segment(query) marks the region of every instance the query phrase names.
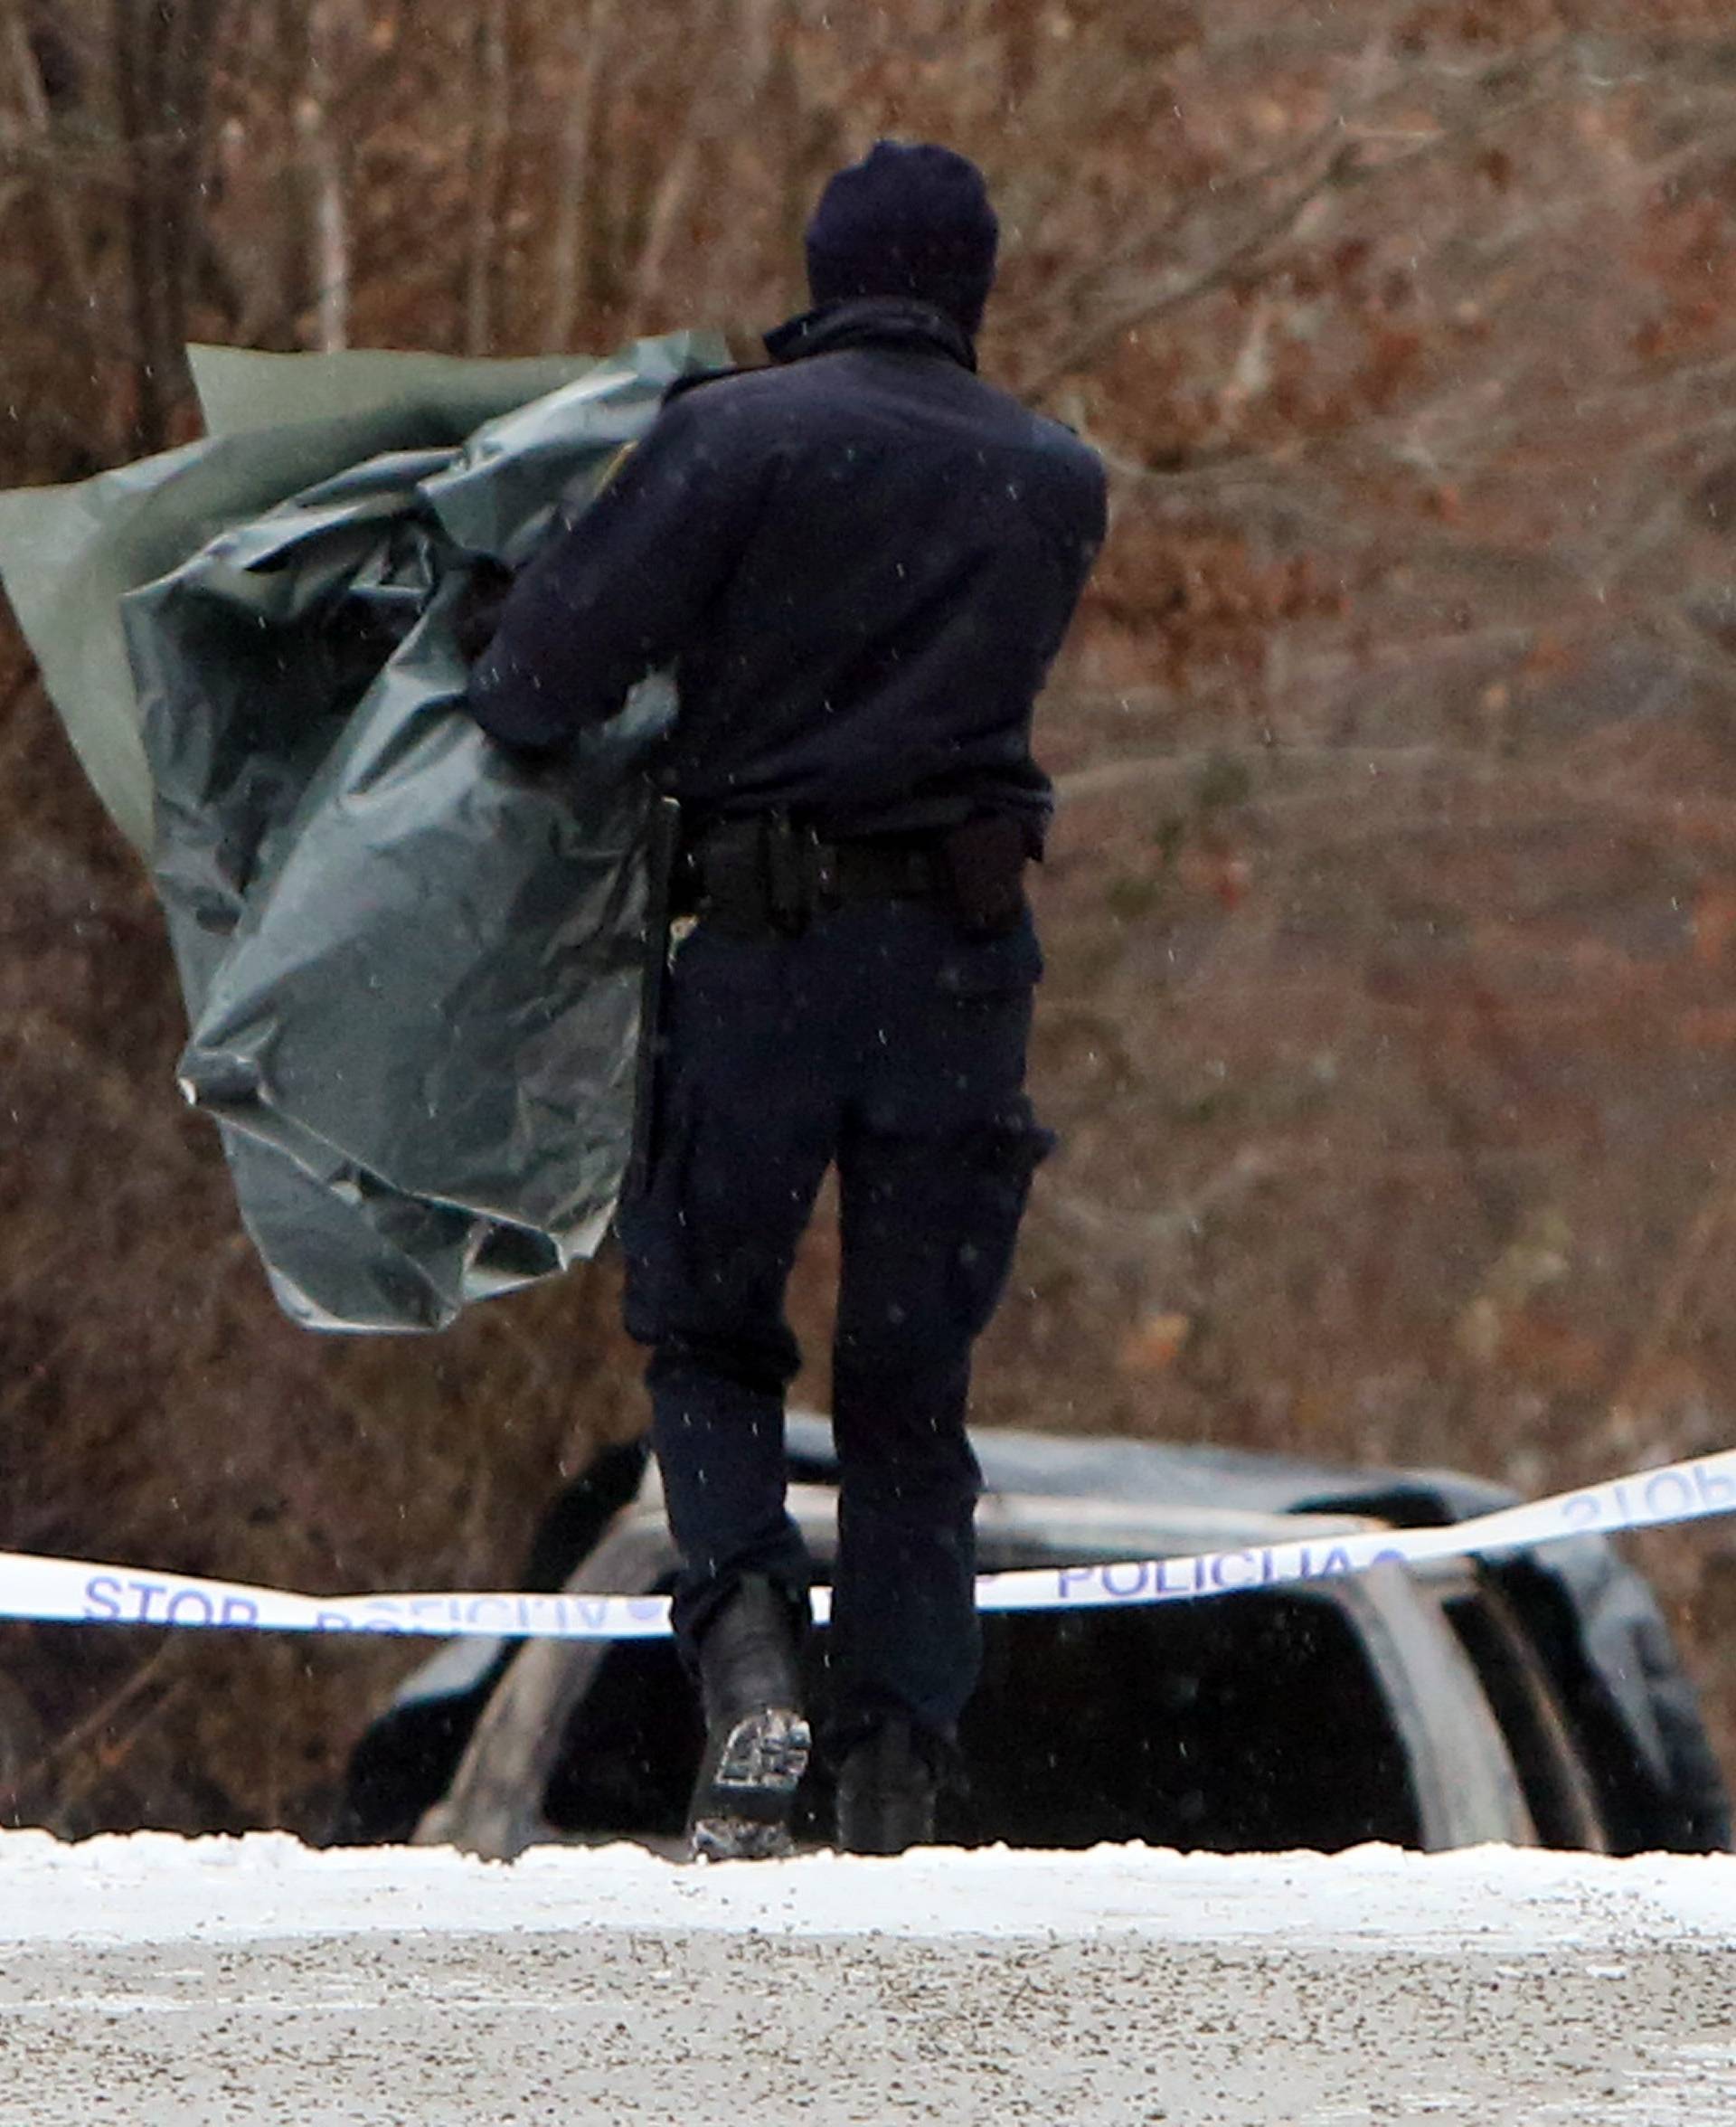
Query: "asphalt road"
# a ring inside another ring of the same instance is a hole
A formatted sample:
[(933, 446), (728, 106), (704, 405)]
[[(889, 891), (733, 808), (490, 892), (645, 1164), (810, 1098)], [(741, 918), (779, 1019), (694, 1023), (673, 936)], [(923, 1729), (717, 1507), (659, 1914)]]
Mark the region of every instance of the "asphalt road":
[(1173, 2127), (1355, 2127), (1363, 2122), (1560, 2122), (1561, 2127), (1703, 2127), (1736, 2118), (1736, 2020), (1731, 1959), (1717, 1949), (1650, 1950), (1621, 1958), (1365, 1953), (1188, 1947), (1185, 1956), (1159, 1942), (848, 1939), (577, 1931), (555, 1934), (381, 1937), (98, 1950), (64, 1946), (9, 1962), (0, 1987), (0, 2118), (10, 2127), (90, 2127), (92, 2122), (328, 2127), (469, 2127), (477, 2122), (642, 2122), (701, 2127), (912, 2121)]

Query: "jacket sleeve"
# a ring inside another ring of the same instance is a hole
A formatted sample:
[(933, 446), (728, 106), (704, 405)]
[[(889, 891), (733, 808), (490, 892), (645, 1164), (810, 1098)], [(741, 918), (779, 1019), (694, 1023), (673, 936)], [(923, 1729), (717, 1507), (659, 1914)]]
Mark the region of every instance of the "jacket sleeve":
[(696, 406), (697, 392), (670, 403), (609, 487), (554, 537), (513, 587), (492, 640), (471, 671), (467, 704), (484, 730), (505, 746), (528, 752), (556, 751), (582, 728), (614, 715), (637, 681), (679, 660), (714, 597), (729, 578), (752, 530), (760, 484), (732, 409)]

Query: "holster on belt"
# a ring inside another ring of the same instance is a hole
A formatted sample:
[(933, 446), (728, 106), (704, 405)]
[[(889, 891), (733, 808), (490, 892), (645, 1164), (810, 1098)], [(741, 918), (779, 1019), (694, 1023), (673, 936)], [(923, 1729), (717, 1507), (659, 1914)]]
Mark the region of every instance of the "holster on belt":
[(1000, 936), (1014, 928), (1025, 912), (1024, 866), (1033, 854), (1025, 822), (1008, 813), (981, 813), (944, 832), (939, 843), (950, 895), (963, 927), (975, 936)]

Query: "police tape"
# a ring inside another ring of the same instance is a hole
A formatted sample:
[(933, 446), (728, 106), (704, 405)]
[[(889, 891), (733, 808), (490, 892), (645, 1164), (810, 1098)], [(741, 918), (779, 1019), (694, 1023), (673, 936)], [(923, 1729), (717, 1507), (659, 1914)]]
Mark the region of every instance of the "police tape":
[[(1064, 1611), (1184, 1601), (1338, 1578), (1374, 1568), (1489, 1554), (1585, 1535), (1607, 1536), (1736, 1512), (1736, 1449), (1447, 1525), (1303, 1536), (1265, 1546), (1164, 1558), (1020, 1569), (978, 1577), (976, 1604), (984, 1612)], [(668, 1599), (653, 1595), (495, 1593), (401, 1593), (321, 1598), (204, 1577), (0, 1551), (0, 1619), (318, 1633), (616, 1640), (661, 1638), (669, 1632)], [(827, 1618), (830, 1591), (815, 1590), (816, 1621)]]

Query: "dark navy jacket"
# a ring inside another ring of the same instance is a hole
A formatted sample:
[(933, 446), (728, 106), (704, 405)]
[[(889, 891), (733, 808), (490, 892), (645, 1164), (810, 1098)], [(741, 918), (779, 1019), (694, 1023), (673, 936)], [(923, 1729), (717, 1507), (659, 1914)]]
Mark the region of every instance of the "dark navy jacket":
[(540, 554), (507, 599), (497, 634), (472, 673), (469, 704), (483, 727), (506, 746), (552, 751), (583, 725), (609, 718), (648, 670), (674, 668), (680, 712), (660, 778), (700, 824), (709, 818), (785, 807), (837, 835), (948, 825), (982, 809), (1017, 811), (1041, 832), (1051, 788), (1029, 752), (1032, 707), (1105, 531), (1100, 462), (1075, 436), (976, 378), (969, 341), (927, 306), (872, 298), (823, 308), (770, 336), (774, 364), (679, 387), (612, 485)]

